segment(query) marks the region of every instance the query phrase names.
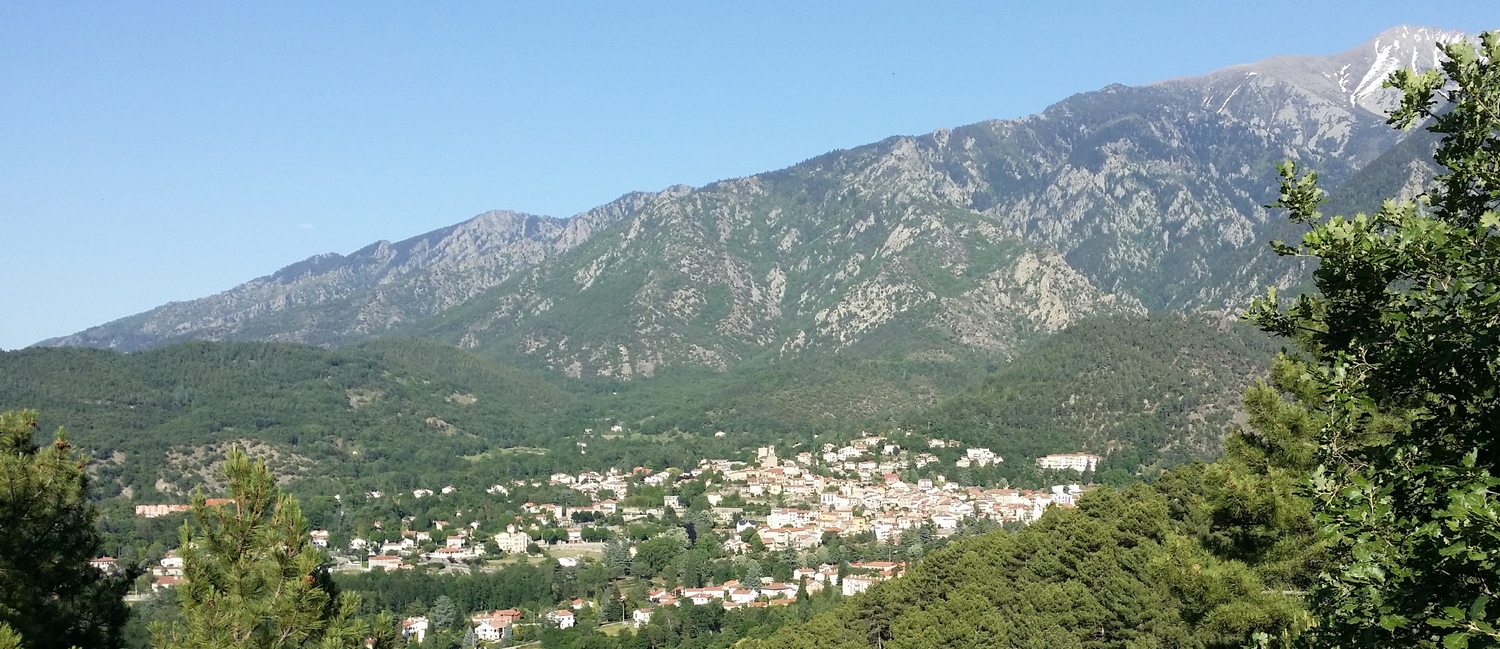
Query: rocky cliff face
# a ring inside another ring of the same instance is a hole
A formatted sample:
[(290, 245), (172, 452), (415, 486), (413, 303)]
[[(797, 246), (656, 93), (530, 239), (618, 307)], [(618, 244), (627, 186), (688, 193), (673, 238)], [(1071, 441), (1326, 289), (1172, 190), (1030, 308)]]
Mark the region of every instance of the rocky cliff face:
[(922, 168), (876, 163), (825, 168), (814, 163), (783, 172), (722, 182), (693, 191), (662, 194), (624, 222), (555, 263), (539, 267), (422, 326), (419, 333), (506, 355), (518, 352), (572, 376), (647, 377), (663, 366), (686, 363), (726, 368), (753, 355), (843, 351), (873, 346), (912, 352), (967, 347), (1002, 354), (1036, 333), (1053, 331), (1091, 313), (1145, 312), (1136, 299), (1102, 292), (1054, 251), (1028, 247), (976, 212), (952, 207), (912, 188), (918, 185), (886, 176), (922, 172)]
[(877, 353), (936, 359), (966, 353), (1005, 357), (1021, 343), (1094, 314), (1236, 309), (1268, 285), (1297, 285), (1307, 269), (1271, 254), (1265, 241), (1296, 235), (1262, 206), (1275, 198), (1275, 162), (1287, 158), (1306, 161), (1336, 185), (1396, 146), (1400, 135), (1384, 126), (1383, 112), (1395, 99), (1378, 84), (1396, 65), (1432, 66), (1436, 43), (1462, 34), (1398, 27), (1349, 52), (1330, 57), (1285, 57), (1142, 87), (1113, 86), (1069, 98), (1032, 117), (971, 125), (834, 152), (776, 172), (652, 194), (634, 194), (567, 221), (498, 211), (397, 244), (379, 243), (348, 256), (319, 256), (216, 296), (174, 304), (46, 343), (137, 348), (190, 338), (246, 338), (334, 344), (395, 332), (431, 337), (552, 368), (575, 377), (639, 378), (682, 363), (726, 369), (749, 358), (824, 353)]

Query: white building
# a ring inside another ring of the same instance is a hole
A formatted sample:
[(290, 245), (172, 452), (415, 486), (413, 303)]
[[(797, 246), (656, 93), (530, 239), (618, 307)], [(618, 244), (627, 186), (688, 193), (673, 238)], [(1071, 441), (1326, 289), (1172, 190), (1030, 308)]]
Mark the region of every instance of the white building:
[(576, 623), (576, 617), (571, 610), (557, 610), (548, 613), (546, 616), (548, 620), (556, 624), (561, 629), (565, 629), (573, 627)]
[(497, 642), (505, 637), (506, 629), (521, 619), (522, 615), (520, 611), (513, 609), (506, 609), (479, 613), (471, 615), (470, 619), (476, 636), (479, 640), (489, 642)]
[(497, 533), (494, 537), (496, 549), (507, 554), (526, 554), (528, 546), (534, 541), (524, 532), (518, 531), (512, 526), (508, 526), (506, 532)]
[(1094, 471), (1102, 457), (1087, 453), (1074, 453), (1072, 454), (1054, 454), (1036, 458), (1036, 464), (1039, 469), (1054, 470), (1071, 470), (1081, 472)]
[(388, 571), (401, 568), (402, 564), (402, 560), (400, 556), (382, 555), (380, 556), (373, 556), (368, 559), (368, 565), (370, 569), (382, 568)]
[(652, 610), (643, 608), (635, 610), (632, 616), (632, 622), (634, 627), (637, 628), (644, 626), (650, 622), (652, 615)]
[(490, 642), (497, 642), (502, 639), (504, 632), (504, 627), (496, 627), (488, 620), (484, 620), (474, 627), (476, 638), (481, 641)]
[(966, 450), (966, 457), (969, 461), (982, 467), (1002, 462), (1004, 460), (988, 448), (971, 448)]
[(856, 594), (865, 592), (872, 585), (879, 580), (871, 576), (859, 575), (849, 575), (844, 577), (841, 583), (841, 588), (843, 596), (851, 596)]
[(417, 645), (422, 643), (429, 625), (428, 619), (424, 616), (410, 617), (403, 620), (401, 627), (401, 631), (403, 639), (409, 639), (415, 635)]

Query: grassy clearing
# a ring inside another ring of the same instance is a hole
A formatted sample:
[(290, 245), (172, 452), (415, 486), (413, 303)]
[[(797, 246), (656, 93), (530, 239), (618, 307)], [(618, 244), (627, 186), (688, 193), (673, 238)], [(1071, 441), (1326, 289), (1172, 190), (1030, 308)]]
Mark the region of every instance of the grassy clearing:
[(594, 543), (584, 543), (582, 544), (560, 545), (546, 547), (546, 551), (555, 558), (562, 557), (588, 557), (596, 559), (602, 558), (602, 544)]
[(618, 635), (622, 632), (630, 627), (629, 623), (619, 622), (602, 625), (598, 630), (605, 635), (614, 636)]
[(462, 456), (462, 459), (472, 462), (477, 462), (505, 455), (544, 455), (548, 453), (548, 449), (543, 448), (525, 447), (511, 447), (513, 448), (492, 449), (479, 454)]

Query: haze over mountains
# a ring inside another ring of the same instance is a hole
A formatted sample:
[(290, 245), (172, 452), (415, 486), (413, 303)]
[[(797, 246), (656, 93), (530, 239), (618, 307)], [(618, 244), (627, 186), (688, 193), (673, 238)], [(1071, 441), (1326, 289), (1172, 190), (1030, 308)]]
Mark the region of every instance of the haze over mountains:
[(837, 352), (939, 360), (973, 353), (1003, 360), (1028, 341), (1096, 315), (1235, 310), (1266, 286), (1296, 287), (1308, 269), (1273, 255), (1265, 242), (1294, 235), (1279, 216), (1261, 207), (1275, 198), (1275, 163), (1286, 158), (1310, 163), (1335, 190), (1385, 155), (1396, 155), (1403, 134), (1386, 127), (1383, 113), (1395, 99), (1379, 82), (1397, 66), (1431, 67), (1437, 42), (1464, 37), (1458, 32), (1398, 26), (1345, 53), (1327, 57), (1283, 57), (1140, 87), (1112, 86), (1067, 98), (1032, 117), (979, 123), (832, 152), (784, 169), (705, 185), (629, 195), (566, 220), (497, 210), (399, 243), (378, 242), (349, 255), (320, 255), (216, 295), (168, 305), (39, 344), (138, 350), (186, 340), (261, 340), (336, 345), (394, 335), (442, 340), (497, 358), (574, 377), (647, 378), (671, 366), (729, 369), (752, 359), (785, 359)]

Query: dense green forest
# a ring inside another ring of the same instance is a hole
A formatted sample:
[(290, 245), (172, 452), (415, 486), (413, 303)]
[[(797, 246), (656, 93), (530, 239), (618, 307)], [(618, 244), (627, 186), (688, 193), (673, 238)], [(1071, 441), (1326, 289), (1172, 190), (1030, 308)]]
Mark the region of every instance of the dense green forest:
[(568, 421), (577, 398), (544, 381), (439, 344), (401, 341), (376, 343), (335, 350), (267, 343), (189, 343), (133, 354), (87, 349), (28, 349), (0, 354), (0, 401), (8, 408), (34, 408), (43, 412), (42, 428), (64, 426), (81, 447), (95, 454), (96, 488), (141, 499), (180, 496), (214, 473), (206, 470), (231, 442), (240, 442), (271, 457), (272, 468), (295, 478), (376, 480), (400, 486), (411, 482), (413, 465), (435, 473), (467, 469), (463, 457), (494, 449), (548, 444)]
[[(981, 384), (966, 383), (965, 376), (982, 376), (983, 364), (936, 381), (938, 361), (858, 356), (750, 364), (729, 373), (688, 369), (638, 381), (573, 381), (510, 368), (447, 345), (414, 340), (379, 341), (331, 350), (286, 344), (195, 342), (129, 354), (80, 348), (30, 349), (0, 353), (0, 406), (40, 410), (43, 428), (64, 426), (78, 445), (96, 457), (93, 467), (97, 495), (124, 495), (137, 502), (176, 501), (200, 483), (212, 484), (213, 466), (233, 442), (268, 460), (303, 495), (429, 487), (449, 483), (489, 484), (510, 478), (622, 466), (692, 467), (703, 457), (739, 457), (745, 449), (770, 442), (792, 446), (812, 440), (814, 434), (900, 429), (992, 447), (1023, 473), (1031, 455), (1081, 450), (1115, 454), (1112, 465), (1134, 474), (1194, 458), (1213, 458), (1238, 394), (1269, 352), (1265, 339), (1195, 315), (1144, 319), (1102, 318), (1082, 323), (1024, 351), (1008, 363), (997, 362)], [(871, 403), (868, 417), (835, 416), (820, 403), (861, 399)], [(891, 395), (912, 393), (881, 386), (916, 383), (934, 406), (920, 407)]]
[(1109, 466), (1133, 475), (1150, 475), (1158, 469), (1191, 460), (1218, 457), (1224, 432), (1240, 411), (1239, 399), (1254, 377), (1263, 375), (1274, 348), (1269, 337), (1243, 324), (1197, 316), (1169, 315), (1147, 319), (1112, 317), (1090, 319), (1043, 340), (988, 375), (983, 381), (935, 407), (908, 415), (905, 427), (930, 436), (990, 448), (1006, 458), (1029, 458), (1055, 452), (1088, 451), (1109, 457)]

